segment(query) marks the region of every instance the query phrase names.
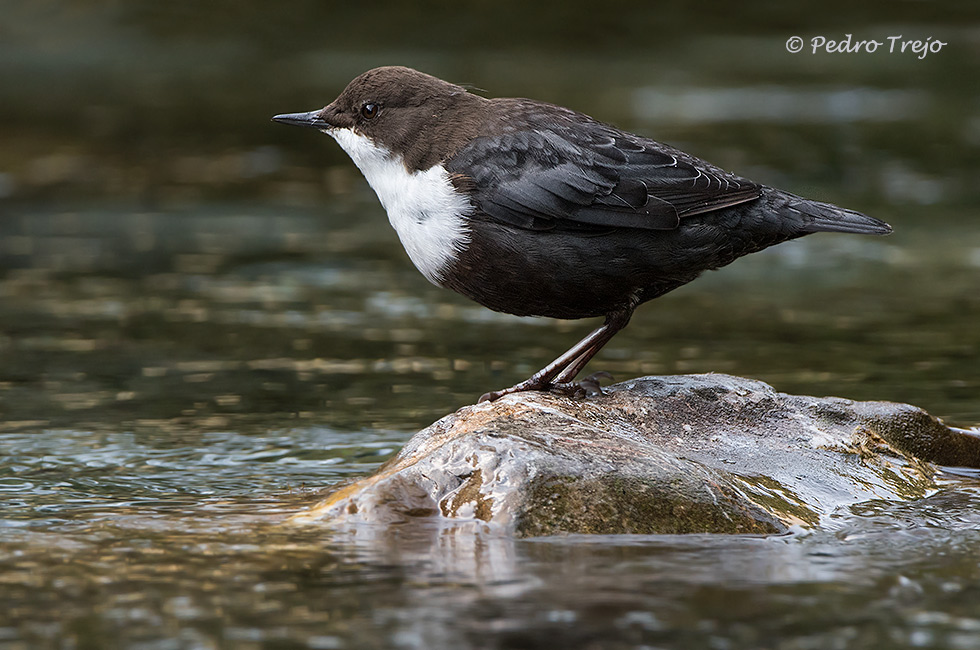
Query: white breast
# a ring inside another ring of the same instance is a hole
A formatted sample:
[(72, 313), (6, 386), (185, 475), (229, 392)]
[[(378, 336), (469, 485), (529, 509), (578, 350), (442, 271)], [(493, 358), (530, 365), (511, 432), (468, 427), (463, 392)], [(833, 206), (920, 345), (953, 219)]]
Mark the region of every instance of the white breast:
[(455, 191), (444, 167), (436, 165), (425, 171), (409, 172), (404, 165), (402, 158), (375, 144), (371, 140), (348, 129), (333, 129), (323, 131), (332, 136), (353, 160), (377, 195), (412, 262), (431, 283), (441, 284), (447, 267), (460, 251), (465, 249), (470, 239), (464, 216), (473, 210), (467, 198)]

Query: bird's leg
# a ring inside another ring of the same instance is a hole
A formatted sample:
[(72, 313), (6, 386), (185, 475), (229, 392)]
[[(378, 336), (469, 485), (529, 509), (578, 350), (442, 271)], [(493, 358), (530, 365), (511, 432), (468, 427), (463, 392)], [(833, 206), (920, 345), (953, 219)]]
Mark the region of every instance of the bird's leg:
[(628, 325), (633, 309), (627, 311), (615, 312), (607, 316), (606, 325), (610, 325), (614, 328), (603, 341), (586, 350), (582, 354), (559, 373), (552, 381), (552, 387), (573, 393), (601, 394), (601, 389), (599, 381), (602, 378), (612, 379), (612, 375), (605, 371), (596, 372), (579, 382), (573, 383), (574, 379), (584, 368), (588, 363), (611, 338), (617, 332)]
[(479, 401), (492, 401), (511, 393), (533, 390), (547, 390), (551, 388), (572, 389), (570, 382), (613, 336), (624, 327), (629, 321), (635, 306), (631, 305), (630, 308), (608, 314), (603, 325), (596, 329), (563, 354), (526, 380), (507, 388), (483, 394)]
[(579, 357), (592, 348), (596, 341), (602, 340), (607, 330), (607, 325), (605, 324), (592, 332), (563, 354), (527, 379), (511, 387), (486, 393), (478, 401), (493, 401), (505, 395), (512, 393), (533, 390), (545, 390), (550, 387), (554, 378), (570, 364), (574, 363)]
[(575, 359), (571, 362), (553, 378), (554, 383), (566, 383), (572, 381), (599, 350), (593, 347), (585, 350)]

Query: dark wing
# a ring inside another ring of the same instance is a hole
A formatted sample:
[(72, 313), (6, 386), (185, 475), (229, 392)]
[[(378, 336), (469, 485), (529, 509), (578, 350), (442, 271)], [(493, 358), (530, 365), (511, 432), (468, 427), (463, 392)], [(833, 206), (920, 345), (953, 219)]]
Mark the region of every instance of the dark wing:
[(601, 124), (591, 122), (570, 127), (520, 130), (497, 136), (477, 138), (447, 161), (447, 169), (460, 183), (471, 184), (477, 207), (491, 218), (525, 229), (550, 229), (556, 227), (625, 227), (651, 229), (674, 229), (680, 224), (680, 219), (756, 199), (761, 194), (761, 186), (711, 166), (658, 143), (627, 134)]

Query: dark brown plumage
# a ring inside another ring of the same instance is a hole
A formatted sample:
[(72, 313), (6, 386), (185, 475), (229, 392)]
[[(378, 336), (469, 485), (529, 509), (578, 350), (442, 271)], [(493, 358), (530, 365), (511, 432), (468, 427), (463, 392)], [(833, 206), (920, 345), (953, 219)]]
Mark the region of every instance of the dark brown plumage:
[[(568, 109), (527, 99), (484, 99), (458, 86), (408, 68), (386, 67), (368, 71), (350, 83), (335, 101), (317, 112), (276, 116), (276, 120), (318, 128), (334, 136), (351, 155), (377, 191), (414, 262), (427, 276), (491, 309), (518, 315), (563, 318), (606, 317), (603, 325), (527, 381), (483, 396), (490, 400), (521, 389), (579, 389), (572, 380), (607, 341), (626, 324), (636, 307), (746, 254), (814, 232), (827, 231), (882, 235), (892, 230), (884, 222), (844, 208), (805, 199), (735, 175), (664, 144), (620, 130)], [(446, 216), (442, 189), (463, 200), (460, 208)], [(434, 198), (402, 206), (422, 182)], [(425, 247), (437, 240), (449, 248), (434, 252)], [(427, 184), (434, 170), (444, 185)]]

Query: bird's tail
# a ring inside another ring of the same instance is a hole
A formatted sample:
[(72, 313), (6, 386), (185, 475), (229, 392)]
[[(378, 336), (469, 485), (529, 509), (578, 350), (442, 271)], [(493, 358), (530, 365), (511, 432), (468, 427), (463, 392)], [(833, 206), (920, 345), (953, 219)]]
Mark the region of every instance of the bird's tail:
[(838, 232), (862, 234), (884, 235), (892, 232), (892, 227), (884, 221), (847, 209), (831, 204), (806, 199), (786, 193), (785, 209), (798, 214), (802, 221), (801, 233), (822, 232)]

